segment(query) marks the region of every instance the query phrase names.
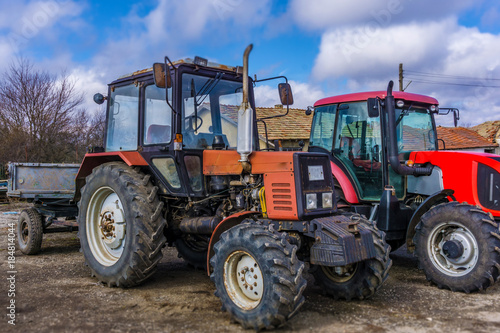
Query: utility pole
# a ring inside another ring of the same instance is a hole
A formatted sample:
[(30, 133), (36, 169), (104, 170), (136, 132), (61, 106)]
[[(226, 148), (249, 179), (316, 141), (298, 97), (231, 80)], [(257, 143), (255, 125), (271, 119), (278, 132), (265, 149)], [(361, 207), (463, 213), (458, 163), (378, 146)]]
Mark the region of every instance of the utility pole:
[(403, 63), (400, 63), (399, 66), (399, 91), (404, 91), (403, 84)]

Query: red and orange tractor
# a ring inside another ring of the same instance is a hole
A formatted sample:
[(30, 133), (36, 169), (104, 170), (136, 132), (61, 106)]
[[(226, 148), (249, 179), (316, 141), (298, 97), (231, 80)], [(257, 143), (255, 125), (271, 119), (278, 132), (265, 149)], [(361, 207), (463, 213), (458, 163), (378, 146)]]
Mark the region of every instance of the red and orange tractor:
[[(225, 310), (245, 327), (259, 329), (280, 326), (297, 311), (304, 301), (302, 294), (306, 286), (305, 272), (310, 268), (326, 291), (338, 298), (365, 298), (371, 296), (387, 278), (391, 262), (384, 234), (372, 223), (357, 214), (339, 212), (335, 198), (334, 183), (329, 156), (323, 153), (259, 151), (252, 80), (248, 75), (249, 46), (245, 52), (243, 68), (212, 64), (201, 58), (172, 62), (166, 57), (164, 63), (155, 63), (152, 69), (133, 73), (110, 83), (107, 97), (97, 93), (94, 98), (97, 103), (107, 102), (106, 134), (104, 147), (86, 155), (77, 175), (75, 200), (78, 204), (79, 237), (86, 262), (96, 278), (111, 286), (129, 287), (139, 284), (151, 276), (162, 257), (162, 249), (166, 243), (175, 246), (182, 257), (195, 266), (206, 267)], [(293, 99), (289, 85), (279, 84), (282, 104), (291, 104)], [(31, 221), (27, 217), (27, 233), (32, 224), (42, 220)]]

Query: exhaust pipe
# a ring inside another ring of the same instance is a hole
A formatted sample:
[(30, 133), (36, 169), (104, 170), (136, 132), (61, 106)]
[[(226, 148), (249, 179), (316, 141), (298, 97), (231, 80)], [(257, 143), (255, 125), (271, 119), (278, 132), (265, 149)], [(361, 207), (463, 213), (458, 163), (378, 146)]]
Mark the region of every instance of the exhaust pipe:
[(395, 99), (392, 93), (393, 86), (394, 84), (392, 80), (388, 83), (387, 94), (385, 101), (386, 109), (388, 117), (389, 151), (389, 162), (392, 168), (397, 174), (404, 175), (411, 175), (415, 176), (426, 175), (430, 175), (432, 172), (432, 167), (410, 167), (405, 165), (401, 165), (399, 160), (399, 156), (397, 144), (396, 125), (395, 116)]
[(244, 173), (251, 173), (251, 165), (248, 158), (253, 150), (253, 129), (254, 111), (249, 103), (248, 78), (248, 67), (249, 55), (254, 45), (250, 44), (244, 51), (243, 62), (243, 100), (238, 111), (238, 126), (237, 128), (238, 132), (237, 151), (240, 155), (240, 161), (242, 165)]

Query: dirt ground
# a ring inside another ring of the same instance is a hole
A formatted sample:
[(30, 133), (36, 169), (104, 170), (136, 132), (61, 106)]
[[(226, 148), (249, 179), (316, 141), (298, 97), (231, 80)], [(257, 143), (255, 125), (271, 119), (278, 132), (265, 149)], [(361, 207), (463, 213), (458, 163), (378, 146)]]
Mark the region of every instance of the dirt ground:
[[(79, 243), (76, 233), (44, 234), (41, 254), (27, 257), (16, 250), (15, 257), (15, 296), (9, 295), (11, 271), (8, 260), (8, 222), (16, 222), (21, 205), (0, 205), (0, 307), (3, 313), (0, 320), (0, 332), (249, 332), (237, 324), (231, 323), (228, 314), (220, 310), (220, 302), (214, 295), (215, 288), (204, 271), (195, 270), (178, 258), (175, 248), (165, 248), (163, 258), (156, 273), (147, 283), (132, 289), (108, 288), (92, 278), (79, 250)], [(418, 270), (416, 260), (401, 249), (392, 254), (393, 264), (389, 278), (381, 289), (370, 300), (349, 302), (337, 301), (323, 295), (320, 289), (311, 282), (305, 292), (306, 302), (298, 314), (277, 332), (500, 332), (500, 283), (484, 292), (471, 294), (455, 293), (432, 286), (427, 282), (422, 271)], [(11, 299), (15, 300), (15, 326), (8, 324)]]

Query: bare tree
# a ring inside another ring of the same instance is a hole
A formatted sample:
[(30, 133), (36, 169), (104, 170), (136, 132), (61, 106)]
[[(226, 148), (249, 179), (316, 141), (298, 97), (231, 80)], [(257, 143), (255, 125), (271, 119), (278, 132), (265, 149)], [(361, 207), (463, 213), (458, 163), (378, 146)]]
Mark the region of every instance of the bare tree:
[(75, 85), (64, 72), (60, 77), (52, 75), (47, 72), (35, 70), (30, 62), (25, 59), (19, 59), (15, 64), (11, 65), (0, 80), (0, 139), (2, 143), (0, 149), (0, 162), (4, 163), (10, 160), (37, 162), (70, 162), (75, 161), (74, 146), (75, 141), (74, 130), (78, 125), (76, 121), (78, 112), (85, 112), (77, 109), (83, 100), (82, 94), (76, 91)]

